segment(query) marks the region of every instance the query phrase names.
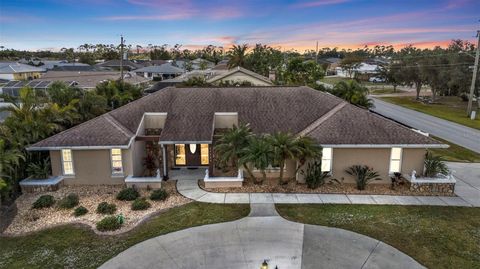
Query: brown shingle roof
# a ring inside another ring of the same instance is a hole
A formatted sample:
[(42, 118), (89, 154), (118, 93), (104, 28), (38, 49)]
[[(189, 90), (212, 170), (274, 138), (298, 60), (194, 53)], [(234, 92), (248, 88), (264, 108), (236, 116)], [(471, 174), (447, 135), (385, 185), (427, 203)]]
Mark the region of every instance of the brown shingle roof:
[[(268, 87), (230, 88), (177, 88), (169, 87), (128, 104), (104, 115), (39, 142), (32, 146), (33, 148), (71, 146), (96, 146), (127, 145), (130, 138), (134, 136), (145, 112), (167, 112), (167, 118), (159, 140), (166, 142), (195, 141), (212, 141), (214, 112), (237, 112), (239, 122), (249, 123), (254, 133), (272, 133), (278, 131), (290, 132), (296, 134), (306, 132), (322, 144), (439, 144), (438, 142), (415, 132), (394, 122), (360, 108), (347, 104), (338, 110), (338, 105), (344, 101), (335, 96), (306, 87)], [(326, 114), (337, 106), (338, 112)], [(320, 122), (318, 119), (327, 114)]]

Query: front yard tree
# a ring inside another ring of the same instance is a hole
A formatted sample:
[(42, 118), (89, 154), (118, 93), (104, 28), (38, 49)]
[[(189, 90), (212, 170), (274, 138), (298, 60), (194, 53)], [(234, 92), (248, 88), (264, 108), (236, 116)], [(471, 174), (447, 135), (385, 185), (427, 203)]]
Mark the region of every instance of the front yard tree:
[(221, 136), (221, 137), (217, 142), (214, 148), (221, 163), (225, 163), (231, 162), (231, 165), (238, 168), (241, 164), (247, 172), (249, 176), (255, 181), (256, 180), (251, 170), (245, 162), (241, 163), (240, 158), (242, 157), (243, 151), (249, 144), (249, 140), (252, 136), (252, 132), (248, 124), (240, 124), (238, 127), (234, 125), (234, 126)]
[(261, 172), (262, 176), (262, 180), (258, 180), (254, 178), (254, 184), (262, 184), (266, 179), (266, 168), (272, 163), (274, 155), (272, 146), (268, 139), (264, 136), (252, 136), (249, 140), (248, 146), (243, 150), (241, 160), (240, 158), (240, 163), (247, 165), (250, 164)]
[(280, 170), (279, 178), (279, 182), (282, 186), (288, 183), (288, 178), (285, 182), (283, 178), (284, 176), (284, 171), (285, 161), (288, 159), (296, 159), (301, 151), (297, 142), (295, 136), (289, 133), (276, 132), (272, 136), (267, 136), (273, 148), (274, 158), (278, 163)]

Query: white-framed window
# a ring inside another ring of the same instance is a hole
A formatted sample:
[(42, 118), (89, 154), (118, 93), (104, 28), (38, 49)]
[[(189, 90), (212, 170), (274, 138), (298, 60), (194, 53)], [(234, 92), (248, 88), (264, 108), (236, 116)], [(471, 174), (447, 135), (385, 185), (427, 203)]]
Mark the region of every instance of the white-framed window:
[(321, 171), (324, 172), (331, 172), (332, 170), (332, 165), (333, 149), (331, 148), (322, 148), (322, 156)]
[(112, 174), (116, 175), (120, 175), (123, 174), (122, 154), (122, 153), (121, 149), (115, 148), (113, 149), (111, 149), (111, 160)]
[(73, 164), (72, 151), (69, 149), (62, 149), (61, 151), (62, 165), (63, 175), (67, 176), (71, 176), (74, 175), (74, 169)]
[(393, 147), (395, 148), (391, 148), (390, 164), (389, 169), (389, 173), (392, 174), (397, 172), (401, 172), (401, 166), (402, 152), (402, 148), (401, 148)]

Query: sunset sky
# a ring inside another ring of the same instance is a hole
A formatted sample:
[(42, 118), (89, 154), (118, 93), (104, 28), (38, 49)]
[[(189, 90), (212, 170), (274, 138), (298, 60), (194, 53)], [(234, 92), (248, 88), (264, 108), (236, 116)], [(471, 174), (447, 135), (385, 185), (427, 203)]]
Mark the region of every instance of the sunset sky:
[(388, 0), (378, 1), (356, 0), (287, 0), (239, 1), (149, 0), (0, 0), (0, 45), (9, 48), (34, 50), (41, 49), (58, 49), (62, 47), (77, 47), (82, 44), (119, 44), (120, 34), (124, 34), (127, 44), (137, 45), (158, 44), (181, 44), (185, 47), (194, 48), (210, 44), (227, 47), (235, 43), (262, 43), (285, 49), (314, 49), (317, 40), (320, 47), (354, 48), (378, 44), (393, 45), (397, 47), (413, 44), (423, 48), (447, 44), (452, 39), (466, 39), (474, 42), (475, 31), (480, 28), (480, 0)]

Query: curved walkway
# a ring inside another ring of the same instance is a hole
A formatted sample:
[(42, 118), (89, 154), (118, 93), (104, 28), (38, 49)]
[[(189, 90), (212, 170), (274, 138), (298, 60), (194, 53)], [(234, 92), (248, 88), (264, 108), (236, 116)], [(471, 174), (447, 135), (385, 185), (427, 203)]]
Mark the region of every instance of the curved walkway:
[(263, 260), (267, 260), (271, 268), (287, 269), (306, 268), (424, 268), (409, 256), (390, 246), (372, 238), (355, 233), (340, 229), (290, 222), (277, 215), (273, 204), (253, 205), (250, 216), (236, 221), (196, 227), (160, 236), (140, 243), (126, 250), (104, 264), (100, 268), (203, 268), (213, 269), (218, 268), (259, 268)]

